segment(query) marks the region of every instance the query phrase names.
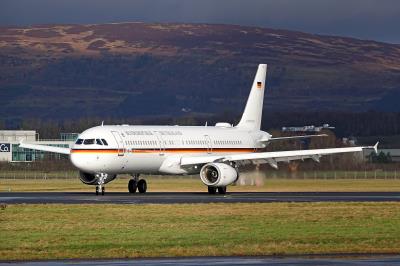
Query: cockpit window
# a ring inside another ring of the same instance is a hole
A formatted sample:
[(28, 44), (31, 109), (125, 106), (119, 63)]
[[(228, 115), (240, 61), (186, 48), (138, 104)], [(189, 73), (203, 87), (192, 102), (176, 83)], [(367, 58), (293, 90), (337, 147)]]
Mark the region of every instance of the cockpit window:
[(96, 139), (96, 144), (100, 145), (104, 145), (103, 144), (100, 139)]
[(83, 139), (77, 139), (76, 143), (75, 144), (81, 145), (83, 143)]
[(108, 146), (108, 144), (106, 140), (105, 139), (101, 139), (104, 145)]
[(83, 143), (85, 144), (83, 145), (90, 145), (95, 143), (95, 139), (85, 139)]

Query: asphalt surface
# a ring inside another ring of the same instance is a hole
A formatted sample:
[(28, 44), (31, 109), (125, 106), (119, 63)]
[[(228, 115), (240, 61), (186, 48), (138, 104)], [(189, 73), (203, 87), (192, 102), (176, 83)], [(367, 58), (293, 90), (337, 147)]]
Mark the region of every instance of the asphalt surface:
[(274, 266), (299, 265), (308, 266), (312, 265), (325, 266), (341, 265), (358, 266), (364, 265), (366, 266), (377, 265), (381, 266), (385, 265), (400, 265), (400, 256), (392, 256), (388, 257), (384, 256), (369, 256), (362, 258), (337, 258), (339, 257), (305, 258), (302, 257), (298, 258), (293, 257), (285, 258), (257, 257), (207, 257), (185, 258), (141, 259), (105, 260), (94, 260), (90, 261), (80, 260), (43, 261), (29, 262), (16, 262), (0, 263), (2, 265), (14, 265), (37, 266), (41, 265), (46, 266), (79, 265), (81, 266), (96, 265), (104, 266), (113, 265), (123, 266), (134, 265), (154, 266), (163, 265), (175, 265), (179, 266), (184, 265), (198, 266), (217, 265), (246, 265), (250, 266), (255, 265), (270, 265)]
[(149, 192), (145, 194), (138, 194), (140, 193), (131, 194), (123, 192), (108, 192), (103, 196), (88, 192), (2, 192), (0, 195), (0, 203), (11, 204), (20, 204), (24, 203), (29, 204), (52, 203), (69, 204), (81, 204), (85, 203), (98, 204), (171, 204), (194, 203), (243, 203), (266, 202), (373, 202), (400, 201), (400, 192), (234, 192), (223, 195), (209, 195), (208, 193), (192, 192)]

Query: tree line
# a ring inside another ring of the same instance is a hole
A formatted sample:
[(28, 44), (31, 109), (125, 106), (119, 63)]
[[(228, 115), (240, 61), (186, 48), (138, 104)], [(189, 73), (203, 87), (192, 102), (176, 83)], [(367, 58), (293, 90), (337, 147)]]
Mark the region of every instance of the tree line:
[[(270, 112), (265, 109), (262, 121), (262, 129), (269, 132), (272, 131), (277, 135), (282, 135), (281, 128), (291, 126), (300, 126), (313, 125), (318, 126), (327, 123), (335, 127), (333, 131), (337, 137), (346, 137), (353, 136), (357, 137), (368, 136), (379, 136), (400, 135), (400, 113), (375, 112), (375, 111), (357, 113), (335, 112), (298, 112), (294, 113), (286, 112)], [(11, 122), (4, 118), (0, 119), (0, 129), (36, 130), (42, 138), (50, 139), (59, 138), (61, 132), (70, 132), (79, 133), (88, 128), (98, 125), (102, 123), (107, 124), (156, 125), (205, 125), (203, 124), (213, 125), (217, 122), (225, 122), (236, 124), (240, 119), (240, 115), (231, 110), (227, 110), (222, 113), (208, 116), (188, 113), (184, 115), (174, 117), (165, 115), (151, 116), (125, 117), (117, 117), (111, 115), (107, 117), (83, 117), (76, 119), (58, 119), (26, 118)]]

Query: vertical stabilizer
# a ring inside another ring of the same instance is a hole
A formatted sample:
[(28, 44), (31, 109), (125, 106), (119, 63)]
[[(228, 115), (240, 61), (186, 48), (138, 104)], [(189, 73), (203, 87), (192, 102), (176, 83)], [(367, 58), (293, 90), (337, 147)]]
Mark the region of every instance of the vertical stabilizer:
[(249, 97), (246, 104), (244, 112), (240, 121), (236, 127), (245, 129), (254, 130), (259, 130), (261, 127), (261, 122), (263, 107), (263, 103), (265, 84), (267, 68), (267, 64), (259, 64), (257, 72), (251, 89)]

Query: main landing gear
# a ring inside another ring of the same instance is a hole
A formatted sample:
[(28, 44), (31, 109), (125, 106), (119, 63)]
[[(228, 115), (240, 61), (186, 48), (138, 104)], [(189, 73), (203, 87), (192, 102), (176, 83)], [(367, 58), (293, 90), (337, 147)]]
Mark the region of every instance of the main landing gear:
[(214, 187), (208, 186), (208, 193), (211, 194), (216, 194), (217, 190), (219, 194), (226, 194), (227, 189), (226, 186), (222, 187)]
[(147, 182), (143, 179), (139, 179), (139, 174), (136, 174), (132, 176), (132, 180), (131, 178), (128, 183), (128, 187), (129, 193), (135, 193), (137, 189), (139, 192), (140, 193), (145, 193), (147, 190)]

